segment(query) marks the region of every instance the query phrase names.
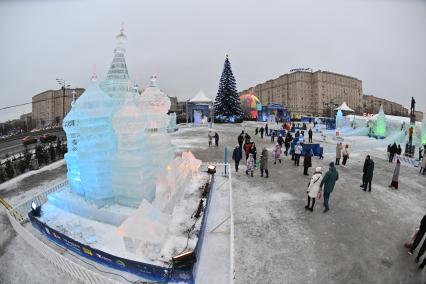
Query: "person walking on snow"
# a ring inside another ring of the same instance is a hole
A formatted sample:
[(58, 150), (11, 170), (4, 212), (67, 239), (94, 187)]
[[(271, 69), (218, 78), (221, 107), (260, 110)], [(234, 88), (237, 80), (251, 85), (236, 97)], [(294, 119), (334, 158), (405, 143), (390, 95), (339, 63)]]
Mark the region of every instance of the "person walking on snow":
[(263, 172), (265, 172), (265, 178), (267, 178), (269, 177), (268, 164), (268, 152), (266, 148), (263, 148), (261, 153), (260, 162), (260, 167), (261, 177), (263, 177)]
[(288, 151), (290, 147), (290, 144), (293, 139), (293, 138), (290, 132), (288, 131), (286, 135), (284, 143), (285, 147), (285, 153), (286, 157), (288, 155)]
[(349, 157), (349, 151), (348, 149), (349, 145), (347, 144), (346, 143), (345, 147), (342, 152), (343, 158), (343, 160), (342, 165), (345, 166), (346, 166), (346, 163)]
[[(320, 198), (319, 194), (320, 190), (320, 184), (322, 180), (322, 176), (321, 167), (316, 167), (315, 172), (311, 178), (310, 183), (309, 181), (307, 192), (308, 198), (308, 202), (306, 206), (305, 205), (305, 209), (310, 210), (312, 213), (314, 208), (316, 197)], [(312, 205), (310, 205), (311, 201), (312, 199)]]
[(251, 153), (253, 156), (253, 158), (256, 162), (257, 153), (257, 149), (254, 142), (253, 143), (252, 141), (251, 146), (249, 153)]
[(243, 148), (246, 156), (246, 160), (248, 159), (252, 144), (253, 143), (249, 143), (245, 142)]
[(421, 161), (421, 164), (419, 172), (419, 174), (423, 174), (424, 175), (426, 171), (426, 152), (425, 154), (424, 152), (423, 157)]
[(213, 136), (211, 131), (209, 131), (208, 134), (208, 142), (210, 148), (212, 146), (212, 142)]
[(219, 143), (219, 136), (217, 132), (216, 131), (214, 136), (215, 142), (215, 146), (218, 147)]
[(371, 186), (373, 177), (374, 167), (374, 162), (371, 158), (370, 155), (367, 155), (367, 157), (366, 161), (364, 165), (365, 171), (365, 178), (363, 190), (366, 191), (367, 191), (367, 187), (368, 185), (369, 189), (368, 191), (371, 192)]
[(324, 204), (324, 211), (322, 212), (326, 213), (329, 209), (329, 199), (331, 194), (334, 189), (335, 184), (339, 177), (339, 175), (337, 171), (333, 162), (332, 161), (329, 165), (329, 170), (324, 176), (320, 184), (320, 192), (322, 192), (324, 185), (324, 192), (323, 197), (324, 195), (324, 201), (323, 206)]
[(341, 154), (343, 147), (341, 142), (337, 144), (336, 147), (336, 158), (335, 165), (340, 165)]
[(242, 158), (242, 153), (239, 145), (236, 145), (236, 146), (233, 151), (232, 158), (234, 160), (235, 164), (235, 169), (237, 173), (239, 168), (239, 163)]
[[(413, 243), (410, 248), (408, 252), (411, 256), (414, 252), (414, 251), (421, 241), (426, 232), (426, 216), (425, 214), (420, 223), (420, 226)], [(415, 260), (417, 264), (420, 260), (420, 258), (424, 253), (426, 249), (426, 239), (423, 243)], [(425, 258), (422, 263), (419, 267), (419, 269), (423, 269), (426, 264), (426, 258)]]
[(269, 135), (268, 130), (269, 130), (268, 125), (267, 123), (265, 126), (265, 135), (268, 136)]
[(282, 153), (281, 148), (278, 143), (275, 145), (275, 149), (273, 150), (274, 158), (274, 163), (275, 165), (278, 159), (279, 163), (281, 163), (281, 155)]
[(260, 131), (259, 129), (261, 139), (263, 139), (264, 131), (264, 129), (262, 125), (260, 129)]
[(249, 156), (246, 162), (246, 175), (249, 175), (249, 171), (252, 178), (253, 176), (254, 169), (255, 163), (255, 161), (252, 154), (249, 154)]
[(279, 133), (279, 137), (277, 138), (277, 142), (278, 142), (281, 148), (282, 148), (283, 142), (284, 144), (284, 140), (281, 133), (280, 135)]
[(304, 175), (308, 175), (308, 171), (309, 167), (313, 166), (312, 165), (311, 159), (311, 155), (310, 155), (309, 151), (305, 151), (303, 164), (304, 168)]
[(308, 139), (309, 143), (312, 143), (313, 132), (311, 128), (310, 128), (308, 132), (308, 137), (309, 141)]
[(301, 154), (303, 150), (303, 148), (300, 143), (301, 142), (297, 142), (297, 143), (294, 148), (294, 155), (295, 157), (294, 162), (296, 166), (299, 166), (300, 158)]
[(259, 128), (257, 126), (255, 130), (255, 133), (256, 137), (259, 131)]
[(399, 158), (397, 158), (397, 162), (394, 171), (391, 183), (389, 186), (391, 188), (398, 189), (398, 182), (400, 170), (400, 162)]

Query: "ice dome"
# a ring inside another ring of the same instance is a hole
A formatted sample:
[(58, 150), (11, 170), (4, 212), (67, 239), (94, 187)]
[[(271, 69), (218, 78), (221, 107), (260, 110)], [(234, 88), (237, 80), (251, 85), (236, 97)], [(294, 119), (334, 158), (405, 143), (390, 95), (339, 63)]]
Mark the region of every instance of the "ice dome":
[(156, 83), (156, 77), (152, 76), (150, 81), (150, 85), (142, 92), (140, 102), (141, 106), (146, 112), (153, 113), (158, 113), (165, 114), (169, 111), (171, 104), (170, 100), (167, 95), (160, 90)]

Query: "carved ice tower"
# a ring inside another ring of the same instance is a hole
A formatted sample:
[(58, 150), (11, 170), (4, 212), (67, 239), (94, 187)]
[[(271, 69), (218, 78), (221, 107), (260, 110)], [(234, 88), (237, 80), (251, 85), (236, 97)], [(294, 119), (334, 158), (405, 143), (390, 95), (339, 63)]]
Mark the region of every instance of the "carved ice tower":
[(129, 93), (126, 96), (125, 100), (122, 106), (113, 116), (113, 125), (117, 138), (117, 150), (113, 165), (113, 176), (112, 180), (114, 193), (116, 202), (125, 206), (138, 207), (144, 198), (151, 203), (155, 195), (151, 187), (147, 188), (144, 182), (145, 170), (148, 166), (147, 160), (144, 158), (143, 145), (143, 138), (144, 124), (142, 112), (137, 106), (135, 102), (135, 96)]
[(168, 125), (170, 120), (167, 114), (171, 104), (170, 99), (160, 89), (156, 83), (156, 77), (152, 75), (150, 85), (142, 93), (140, 99), (139, 106), (142, 111), (145, 124), (145, 129), (143, 134), (144, 148), (144, 161), (143, 165), (145, 190), (155, 192), (156, 183), (160, 179), (166, 177), (167, 166), (174, 158), (174, 149), (171, 143), (171, 138), (167, 131)]
[(73, 106), (73, 110), (77, 112), (79, 116), (79, 126), (80, 138), (78, 142), (78, 167), (80, 171), (81, 183), (81, 188), (84, 192), (84, 196), (86, 200), (99, 206), (112, 202), (114, 197), (112, 189), (112, 159), (115, 154), (115, 134), (112, 128), (111, 121), (113, 110), (113, 100), (101, 90), (94, 77), (91, 83), (84, 93), (82, 94)]

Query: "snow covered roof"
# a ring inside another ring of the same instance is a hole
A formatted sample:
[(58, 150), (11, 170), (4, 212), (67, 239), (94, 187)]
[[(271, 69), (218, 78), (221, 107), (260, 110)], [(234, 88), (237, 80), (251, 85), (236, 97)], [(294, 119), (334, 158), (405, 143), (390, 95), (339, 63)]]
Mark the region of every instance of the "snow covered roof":
[(212, 103), (212, 100), (205, 95), (202, 91), (199, 91), (190, 101), (190, 102), (199, 103)]
[(353, 110), (345, 103), (347, 102), (343, 102), (341, 106), (338, 107), (334, 110), (349, 111), (353, 112)]

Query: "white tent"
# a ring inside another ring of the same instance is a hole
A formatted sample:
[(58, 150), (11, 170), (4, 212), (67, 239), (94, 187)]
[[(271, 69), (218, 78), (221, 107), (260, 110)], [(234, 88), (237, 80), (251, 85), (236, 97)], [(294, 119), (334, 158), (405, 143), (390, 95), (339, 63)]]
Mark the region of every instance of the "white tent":
[(202, 91), (200, 91), (188, 102), (195, 103), (212, 103), (212, 100), (205, 95)]
[(345, 111), (353, 112), (355, 111), (351, 109), (346, 103), (347, 102), (343, 102), (341, 106), (338, 107), (334, 110), (338, 110)]

